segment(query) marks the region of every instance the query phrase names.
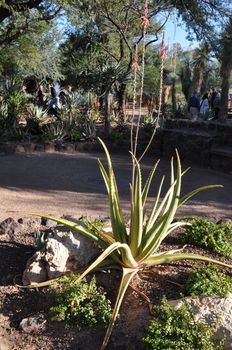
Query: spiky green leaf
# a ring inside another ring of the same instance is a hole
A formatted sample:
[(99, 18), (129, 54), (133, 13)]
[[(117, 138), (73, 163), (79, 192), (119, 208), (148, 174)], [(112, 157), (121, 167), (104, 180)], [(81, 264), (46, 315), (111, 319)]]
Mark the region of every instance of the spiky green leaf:
[(137, 274), (138, 270), (139, 269), (135, 269), (123, 268), (123, 273), (117, 297), (112, 316), (111, 321), (108, 327), (103, 343), (101, 347), (101, 350), (105, 349), (107, 345), (116, 319), (118, 315), (121, 304), (126, 291), (132, 278)]

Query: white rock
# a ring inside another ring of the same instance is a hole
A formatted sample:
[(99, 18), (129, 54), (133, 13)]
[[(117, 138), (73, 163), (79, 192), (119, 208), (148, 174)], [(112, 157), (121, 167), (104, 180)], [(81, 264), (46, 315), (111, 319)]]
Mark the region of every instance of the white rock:
[(39, 251), (38, 251), (29, 259), (27, 263), (26, 268), (24, 271), (22, 281), (23, 279), (23, 285), (27, 285), (33, 283), (38, 283), (46, 281), (48, 278), (47, 270), (46, 268), (46, 264), (44, 260), (44, 253)]
[(28, 261), (26, 269), (23, 275), (23, 284), (26, 285), (37, 282), (41, 282), (58, 277), (67, 272), (72, 272), (87, 266), (99, 253), (99, 249), (95, 245), (91, 239), (82, 235), (73, 232), (62, 226), (57, 226), (52, 237), (48, 236), (44, 246), (40, 251), (36, 252), (32, 258)]
[[(226, 349), (232, 349), (232, 294), (226, 298), (216, 297), (190, 297), (185, 299), (189, 304), (194, 315), (195, 320), (198, 321), (203, 322), (208, 325), (213, 323), (219, 315), (219, 325), (217, 330), (215, 334), (215, 339), (219, 339), (226, 336)], [(183, 304), (183, 300), (177, 300), (173, 301), (170, 301), (170, 304), (173, 305), (177, 308), (181, 307)]]
[(64, 245), (62, 241), (60, 241), (59, 242), (60, 238), (58, 234), (53, 238), (48, 238), (45, 248), (45, 255), (44, 257), (47, 264), (46, 264), (48, 276), (49, 279), (55, 278), (61, 275), (65, 270), (66, 264), (69, 256), (69, 252), (65, 245)]
[(35, 315), (24, 319), (20, 322), (19, 328), (25, 332), (30, 334), (31, 333), (37, 333), (45, 331), (46, 327), (47, 321), (45, 317), (42, 313), (39, 313)]

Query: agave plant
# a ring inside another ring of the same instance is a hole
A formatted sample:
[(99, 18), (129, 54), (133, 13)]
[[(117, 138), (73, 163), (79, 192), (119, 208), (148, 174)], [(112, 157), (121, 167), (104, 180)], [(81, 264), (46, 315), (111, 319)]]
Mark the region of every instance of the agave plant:
[[(163, 264), (185, 259), (198, 260), (215, 263), (227, 267), (232, 267), (232, 266), (204, 256), (186, 253), (181, 249), (162, 252), (159, 247), (163, 241), (172, 231), (181, 226), (186, 224), (186, 222), (173, 222), (178, 207), (186, 202), (190, 197), (203, 190), (214, 187), (222, 187), (219, 185), (214, 185), (206, 186), (196, 189), (182, 197), (180, 196), (182, 176), (187, 172), (182, 172), (178, 152), (176, 152), (177, 164), (177, 172), (175, 177), (174, 170), (173, 159), (171, 162), (171, 169), (170, 186), (161, 200), (161, 192), (164, 181), (163, 177), (158, 190), (157, 195), (150, 213), (145, 215), (145, 206), (150, 187), (158, 162), (154, 166), (143, 188), (140, 165), (136, 158), (132, 155), (136, 167), (135, 186), (130, 188), (132, 193), (130, 227), (128, 232), (124, 219), (121, 207), (119, 195), (110, 155), (104, 143), (100, 139), (106, 154), (108, 166), (107, 171), (99, 159), (99, 166), (108, 192), (112, 232), (108, 233), (101, 229), (95, 228), (95, 230), (90, 229), (64, 219), (56, 218), (49, 216), (43, 216), (69, 227), (69, 228), (92, 239), (103, 251), (99, 257), (77, 278), (77, 283), (81, 281), (85, 276), (96, 268), (109, 269), (120, 268), (122, 272), (122, 277), (112, 317), (102, 345), (101, 350), (105, 349), (109, 340), (111, 332), (124, 296), (131, 280), (139, 271), (152, 266)], [(45, 286), (54, 283), (55, 280), (37, 284), (31, 285), (31, 287)]]
[(41, 107), (39, 106), (34, 105), (30, 106), (28, 113), (29, 113), (29, 118), (35, 119), (36, 120), (40, 120), (46, 116), (47, 114), (47, 110), (45, 110)]

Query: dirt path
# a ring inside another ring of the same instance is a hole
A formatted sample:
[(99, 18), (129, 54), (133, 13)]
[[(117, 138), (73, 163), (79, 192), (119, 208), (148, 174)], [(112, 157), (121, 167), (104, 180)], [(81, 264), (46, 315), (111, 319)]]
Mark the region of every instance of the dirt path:
[[(0, 220), (12, 216), (17, 218), (24, 215), (22, 212), (37, 212), (58, 215), (66, 214), (75, 215), (108, 216), (106, 191), (97, 164), (98, 157), (104, 160), (104, 154), (80, 153), (75, 155), (65, 154), (0, 155)], [(200, 168), (193, 166), (183, 179), (182, 194), (199, 186), (210, 184), (224, 184), (224, 189), (211, 189), (195, 197), (179, 210), (180, 215), (206, 215), (216, 219), (225, 218), (231, 218), (232, 175), (223, 174), (212, 170)], [(128, 215), (129, 203), (130, 160), (128, 156), (115, 154), (112, 156), (124, 209)], [(162, 159), (157, 172), (152, 191), (154, 193), (162, 174), (169, 174), (169, 160)], [(155, 159), (147, 158), (143, 164), (144, 177), (146, 177)], [(151, 204), (152, 198), (148, 197)], [(187, 167), (184, 163), (183, 168)]]

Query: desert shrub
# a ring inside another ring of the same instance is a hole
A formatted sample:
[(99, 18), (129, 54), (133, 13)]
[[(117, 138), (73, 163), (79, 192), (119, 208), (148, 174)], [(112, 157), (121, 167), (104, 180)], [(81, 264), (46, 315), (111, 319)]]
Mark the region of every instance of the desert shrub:
[(228, 257), (232, 257), (232, 247), (231, 243), (232, 235), (232, 225), (229, 223), (214, 223), (204, 219), (195, 218), (197, 219), (190, 219), (191, 225), (186, 227), (182, 237), (185, 243), (195, 244), (208, 249), (223, 256)]
[(115, 143), (121, 143), (123, 140), (124, 139), (124, 135), (121, 133), (117, 131), (113, 131), (109, 136), (109, 141)]
[(84, 139), (82, 133), (80, 131), (76, 130), (70, 130), (68, 134), (68, 139), (72, 142), (78, 142)]
[(28, 118), (31, 119), (35, 120), (40, 121), (45, 117), (47, 116), (47, 110), (43, 109), (42, 107), (31, 104), (30, 106), (29, 104), (28, 113)]
[(232, 290), (232, 285), (231, 278), (218, 269), (217, 267), (213, 266), (207, 266), (209, 267), (194, 268), (190, 273), (187, 279), (185, 286), (185, 294), (192, 296), (219, 296), (226, 297)]
[(147, 333), (143, 340), (145, 350), (216, 350), (223, 349), (224, 343), (224, 339), (217, 343), (213, 340), (212, 336), (214, 335), (216, 328), (216, 323), (210, 326), (207, 326), (200, 322), (196, 322), (190, 309), (190, 308), (186, 302), (178, 309), (176, 309), (169, 304), (166, 299), (163, 299), (162, 304), (154, 308), (156, 317), (151, 321), (149, 326), (147, 329)]
[(0, 100), (0, 134), (2, 135), (5, 129), (6, 129), (8, 117), (8, 104), (5, 102)]
[(57, 121), (47, 124), (43, 125), (41, 129), (44, 139), (51, 141), (62, 141), (66, 139), (68, 134), (71, 129), (72, 125), (70, 121), (68, 120), (64, 120), (66, 121)]
[(13, 121), (20, 116), (20, 114), (24, 112), (26, 107), (27, 100), (27, 96), (21, 91), (16, 89), (17, 88), (12, 88), (8, 93), (8, 94), (5, 100), (8, 106), (8, 117), (10, 117), (10, 120)]
[(77, 279), (77, 275), (69, 275), (71, 276), (66, 276), (61, 279), (56, 287), (51, 288), (52, 295), (54, 299), (55, 306), (50, 307), (55, 314), (54, 319), (61, 321), (76, 322), (79, 326), (84, 325), (94, 326), (99, 325), (106, 326), (112, 314), (111, 304), (101, 289), (96, 286), (96, 280), (94, 276), (88, 284), (85, 279), (80, 283), (76, 283)]

